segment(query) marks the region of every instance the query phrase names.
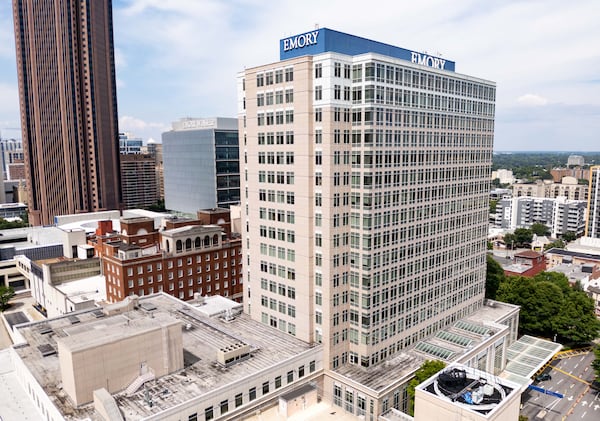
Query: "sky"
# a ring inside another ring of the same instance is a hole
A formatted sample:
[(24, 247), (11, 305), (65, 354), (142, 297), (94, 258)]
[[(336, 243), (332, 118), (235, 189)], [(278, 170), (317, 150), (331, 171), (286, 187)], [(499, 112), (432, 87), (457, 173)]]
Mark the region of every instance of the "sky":
[[(599, 151), (600, 145), (600, 1), (594, 0), (380, 0), (375, 2), (348, 0), (276, 0), (113, 0), (113, 9), (119, 128), (142, 138), (160, 140), (162, 132), (169, 130), (172, 122), (184, 117), (237, 117), (236, 76), (242, 69), (279, 61), (279, 39), (314, 29), (316, 25), (409, 49), (443, 57), (456, 62), (456, 72), (496, 82), (497, 94), (494, 150), (499, 151)], [(20, 125), (11, 0), (0, 0), (0, 136), (20, 138)]]

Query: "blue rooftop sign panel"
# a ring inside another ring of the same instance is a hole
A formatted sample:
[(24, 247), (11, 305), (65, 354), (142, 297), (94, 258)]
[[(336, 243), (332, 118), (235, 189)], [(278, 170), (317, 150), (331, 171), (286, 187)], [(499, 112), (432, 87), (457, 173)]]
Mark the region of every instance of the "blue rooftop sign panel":
[(280, 40), (280, 60), (284, 60), (307, 55), (314, 55), (329, 52), (334, 52), (349, 55), (357, 55), (367, 53), (376, 53), (442, 70), (455, 71), (455, 62), (438, 57), (394, 46), (325, 28), (321, 28), (301, 34), (285, 38)]

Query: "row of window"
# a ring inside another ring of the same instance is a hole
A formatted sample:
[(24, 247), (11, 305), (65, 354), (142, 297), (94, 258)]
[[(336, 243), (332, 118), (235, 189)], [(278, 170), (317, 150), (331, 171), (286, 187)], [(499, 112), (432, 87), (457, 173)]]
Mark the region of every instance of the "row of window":
[[(352, 65), (352, 82), (356, 83), (374, 81), (394, 85), (426, 90), (490, 101), (495, 101), (496, 90), (494, 86), (482, 84), (470, 81), (461, 80), (443, 75), (437, 75), (427, 71), (423, 71), (377, 62), (371, 62)], [(315, 80), (321, 78), (323, 74), (321, 62), (314, 65)], [(341, 77), (341, 63), (334, 63), (334, 77)], [(350, 69), (348, 64), (344, 64), (344, 79), (350, 79)]]
[(282, 104), (287, 103), (293, 103), (294, 95), (293, 89), (289, 88), (289, 89), (273, 91), (268, 92), (264, 93), (257, 93), (257, 97), (256, 99), (258, 107), (265, 106), (269, 106)]
[[(296, 277), (295, 274), (295, 269), (290, 267), (286, 267), (282, 265), (277, 265), (274, 263), (260, 260), (260, 268), (261, 272), (266, 273), (273, 275), (279, 276), (281, 278), (290, 280), (294, 281)], [(287, 294), (292, 294), (289, 290)], [(294, 296), (295, 299), (295, 293)]]
[[(212, 260), (226, 259), (230, 256), (236, 256), (236, 248), (232, 248), (230, 249), (224, 249), (219, 252), (207, 253), (199, 254), (195, 256), (195, 260), (192, 256), (188, 256), (185, 260), (185, 264), (183, 258), (180, 258), (166, 261), (166, 265), (167, 269), (172, 269), (176, 263), (177, 267), (182, 267), (185, 265), (191, 265), (195, 263), (200, 264), (204, 258), (205, 263)], [(158, 271), (163, 271), (163, 262), (158, 262), (145, 264), (146, 272), (144, 272), (144, 264), (139, 264), (135, 266), (135, 270), (136, 274), (151, 273), (155, 270)], [(120, 265), (113, 264), (108, 261), (105, 266), (109, 272), (113, 273), (120, 274)], [(127, 267), (127, 276), (133, 276), (134, 272), (134, 267)], [(231, 266), (235, 266), (235, 259), (231, 259)]]
[(286, 222), (290, 224), (295, 224), (295, 211), (286, 211), (279, 209), (268, 208), (260, 207), (259, 210), (259, 218), (265, 220), (275, 221), (280, 222)]
[(268, 245), (264, 243), (260, 243), (260, 249), (261, 255), (273, 257), (276, 257), (282, 260), (286, 260), (291, 262), (295, 261), (295, 249), (287, 249), (283, 247), (277, 247), (274, 245)]
[(258, 153), (258, 163), (261, 164), (284, 165), (294, 165), (294, 151), (286, 152), (262, 152), (262, 151)]
[(279, 203), (286, 203), (289, 205), (295, 204), (295, 192), (290, 192), (280, 191), (260, 189), (259, 192), (259, 200), (264, 202)]
[(259, 171), (259, 183), (283, 184), (292, 185), (294, 184), (294, 172), (274, 171)]
[(293, 67), (288, 67), (284, 69), (280, 69), (273, 71), (269, 71), (265, 72), (257, 73), (256, 78), (256, 86), (259, 87), (264, 86), (268, 86), (285, 82), (293, 82)]
[(257, 115), (257, 125), (262, 126), (266, 125), (268, 126), (272, 125), (291, 124), (294, 122), (294, 110), (284, 110), (286, 111), (266, 112), (266, 113), (260, 111)]
[(294, 131), (287, 131), (285, 132), (275, 132), (277, 133), (269, 132), (265, 133), (260, 131), (257, 136), (258, 145), (281, 145), (285, 144), (290, 145), (294, 144)]
[[(422, 111), (409, 110), (405, 110), (394, 108), (372, 107), (358, 108), (349, 108), (333, 107), (333, 122), (352, 122), (352, 126), (367, 125), (371, 125), (403, 127), (410, 127), (414, 133), (416, 128), (432, 128), (437, 124), (439, 128), (443, 128), (442, 123), (447, 122), (446, 128), (451, 129), (458, 129), (476, 131), (493, 132), (494, 122), (493, 118), (481, 117), (456, 116), (443, 120), (441, 113), (436, 121), (435, 114)], [(314, 108), (314, 122), (323, 122), (323, 112), (321, 108)], [(461, 108), (460, 110), (451, 111), (464, 113), (468, 112)], [(262, 118), (264, 123), (264, 114), (258, 114), (258, 118)]]

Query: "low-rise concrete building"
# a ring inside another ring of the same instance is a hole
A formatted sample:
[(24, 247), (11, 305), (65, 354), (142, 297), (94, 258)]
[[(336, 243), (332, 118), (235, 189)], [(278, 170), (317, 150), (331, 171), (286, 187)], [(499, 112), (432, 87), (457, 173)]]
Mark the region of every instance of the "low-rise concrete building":
[[(96, 310), (86, 310), (41, 322), (25, 324), (16, 328), (17, 344), (1, 356), (10, 360), (0, 376), (10, 382), (26, 405), (34, 407), (40, 418), (56, 421), (67, 419), (112, 420), (184, 420), (238, 419), (271, 402), (276, 402), (279, 396), (316, 381), (323, 371), (322, 346), (305, 342), (252, 320), (241, 312), (241, 305), (221, 297), (210, 297), (200, 302), (186, 303), (161, 292), (150, 296), (131, 299)], [(7, 377), (12, 371), (17, 376)]]

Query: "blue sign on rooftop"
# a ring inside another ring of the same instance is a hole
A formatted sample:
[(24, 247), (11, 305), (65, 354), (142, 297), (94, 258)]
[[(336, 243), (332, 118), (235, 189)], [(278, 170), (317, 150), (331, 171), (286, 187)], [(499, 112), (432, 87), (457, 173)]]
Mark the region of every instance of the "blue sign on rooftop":
[(367, 53), (376, 53), (443, 70), (455, 71), (455, 62), (423, 53), (417, 52), (344, 33), (325, 28), (322, 28), (286, 38), (280, 40), (280, 60), (284, 60), (307, 55), (314, 55), (327, 52), (335, 52), (350, 55), (357, 55)]

